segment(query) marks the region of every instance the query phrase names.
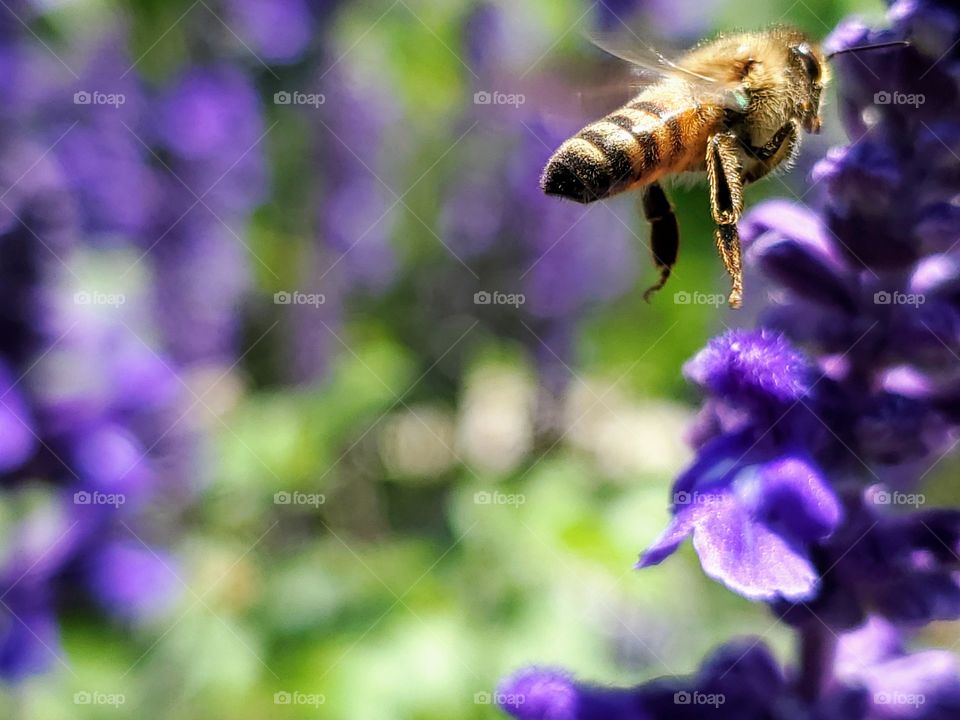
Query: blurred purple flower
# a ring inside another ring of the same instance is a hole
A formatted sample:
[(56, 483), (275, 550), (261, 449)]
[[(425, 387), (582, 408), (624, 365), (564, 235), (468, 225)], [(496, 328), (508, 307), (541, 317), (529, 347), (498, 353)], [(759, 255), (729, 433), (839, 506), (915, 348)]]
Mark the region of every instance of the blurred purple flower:
[(33, 674), (46, 670), (60, 654), (59, 631), (53, 611), (45, 605), (45, 600), (34, 595), (28, 598), (19, 595), (5, 598), (0, 609), (0, 677), (10, 681), (20, 681)]
[(284, 308), (290, 339), (289, 379), (295, 382), (312, 382), (324, 377), (332, 350), (342, 349), (334, 333), (339, 333), (341, 308), (350, 296), (378, 297), (388, 291), (398, 276), (399, 260), (391, 240), (402, 204), (404, 188), (395, 180), (393, 169), (386, 162), (391, 152), (392, 130), (403, 123), (395, 90), (380, 77), (356, 76), (347, 68), (336, 63), (329, 72), (318, 73), (317, 88), (325, 96), (323, 106), (309, 109), (311, 125), (315, 125), (313, 167), (321, 168), (315, 217), (315, 244), (297, 277), (299, 291), (324, 298), (321, 305), (291, 305)]
[[(164, 611), (173, 600), (174, 577), (151, 568), (149, 559), (168, 555), (153, 544), (162, 540), (139, 523), (145, 502), (158, 503), (157, 488), (164, 487), (163, 503), (177, 497), (193, 476), (194, 430), (179, 424), (185, 405), (179, 364), (157, 332), (155, 312), (168, 311), (150, 304), (154, 280), (168, 280), (155, 255), (142, 256), (157, 241), (163, 214), (176, 212), (166, 191), (173, 166), (194, 182), (220, 177), (237, 137), (255, 142), (262, 132), (256, 96), (241, 76), (222, 73), (224, 91), (214, 99), (228, 114), (226, 136), (213, 111), (196, 93), (215, 93), (209, 74), (171, 100), (146, 93), (135, 71), (118, 78), (118, 69), (132, 66), (119, 32), (68, 57), (79, 78), (37, 50), (22, 23), (13, 28), (0, 27), (0, 56), (22, 61), (0, 114), (5, 136), (0, 146), (0, 177), (4, 189), (0, 209), (0, 303), (0, 460), (5, 502), (22, 503), (22, 493), (43, 494), (38, 509), (16, 517), (3, 541), (7, 550), (0, 568), (0, 678), (18, 680), (48, 667), (61, 652), (57, 616), (67, 603), (74, 609), (80, 597), (96, 598), (111, 618), (127, 621)], [(230, 198), (210, 195), (206, 203), (238, 222), (237, 206), (247, 213), (263, 188), (248, 176)], [(182, 124), (173, 138), (151, 124), (160, 115), (172, 121), (179, 100), (181, 112), (194, 112), (203, 122)], [(254, 112), (244, 125), (244, 107)]]
[(314, 34), (313, 19), (308, 2), (304, 0), (228, 0), (228, 23), (234, 27), (242, 42), (267, 63), (284, 64), (295, 62), (304, 54)]
[(393, 190), (387, 179), (393, 176), (385, 162), (392, 138), (391, 129), (400, 121), (400, 112), (393, 90), (380, 80), (367, 77), (352, 77), (346, 69), (336, 68), (323, 80), (326, 93), (319, 130), (324, 172), (323, 179), (324, 202), (319, 205), (320, 241), (329, 254), (331, 268), (335, 262), (348, 286), (374, 293), (382, 292), (388, 287), (396, 268), (396, 257), (390, 242), (401, 191)]
[(209, 68), (192, 68), (182, 75), (160, 100), (154, 127), (160, 142), (178, 157), (185, 160), (201, 159), (210, 160), (229, 166), (246, 148), (243, 143), (257, 138), (262, 131), (255, 89), (240, 70), (225, 66)]
[(700, 720), (707, 717), (722, 720), (767, 720), (775, 718), (817, 720), (949, 720), (960, 710), (960, 677), (955, 656), (941, 651), (906, 653), (901, 633), (874, 617), (859, 631), (839, 637), (837, 662), (825, 679), (823, 689), (812, 701), (806, 694), (805, 679), (794, 669), (782, 669), (762, 641), (747, 639), (729, 644), (714, 652), (695, 675), (687, 678), (664, 678), (631, 688), (615, 688), (578, 682), (564, 671), (536, 668), (521, 671), (502, 682), (495, 695), (500, 706), (518, 720)]
[[(789, 676), (778, 665), (774, 657), (761, 642), (745, 639), (719, 648), (693, 677), (656, 680), (634, 688), (614, 688), (577, 682), (564, 672), (546, 669), (531, 669), (522, 671), (502, 682), (497, 692), (497, 699), (502, 708), (520, 720), (701, 720), (706, 717), (722, 720), (762, 720), (773, 717), (801, 717), (797, 715), (778, 715), (776, 709), (799, 705), (800, 697)], [(864, 719), (862, 692), (841, 687), (832, 692), (812, 714), (803, 717), (860, 720)], [(850, 714), (833, 716), (821, 714), (832, 706), (844, 708)]]
[[(564, 132), (518, 110), (509, 117), (489, 117), (481, 105), (465, 118), (465, 134), (456, 147), (459, 164), (473, 168), (471, 173), (459, 173), (449, 187), (441, 217), (440, 234), (447, 248), (475, 272), (458, 283), (471, 289), (462, 293), (466, 312), (477, 315), (479, 309), (471, 303), (475, 291), (523, 294), (524, 303), (510, 314), (520, 328), (522, 341), (530, 346), (541, 369), (541, 381), (557, 392), (570, 378), (564, 363), (571, 351), (571, 341), (579, 321), (596, 308), (616, 300), (630, 289), (638, 268), (636, 242), (620, 209), (600, 204), (584, 208), (545, 197), (539, 189), (539, 173), (551, 149), (562, 141)], [(482, 308), (482, 319), (495, 324), (506, 321), (504, 308)]]
[(649, 39), (664, 38), (698, 38), (708, 31), (721, 4), (718, 0), (699, 2), (692, 0), (598, 0), (595, 5), (597, 23), (601, 30), (624, 34), (628, 37), (632, 34), (647, 33)]
[(88, 576), (92, 596), (114, 616), (135, 621), (147, 620), (163, 612), (170, 604), (178, 588), (174, 560), (165, 553), (148, 548), (133, 541), (109, 543), (92, 561)]
[(160, 209), (147, 241), (149, 254), (157, 269), (158, 318), (174, 358), (185, 363), (227, 363), (238, 353), (239, 305), (250, 283), (249, 250), (243, 236), (250, 214), (265, 196), (267, 179), (263, 143), (265, 132), (257, 92), (248, 77), (234, 67), (220, 66), (188, 69), (160, 99), (155, 132), (164, 149), (170, 153)]
[(37, 449), (37, 441), (33, 428), (33, 421), (28, 403), (11, 372), (0, 361), (0, 472), (4, 473), (12, 471), (22, 465)]

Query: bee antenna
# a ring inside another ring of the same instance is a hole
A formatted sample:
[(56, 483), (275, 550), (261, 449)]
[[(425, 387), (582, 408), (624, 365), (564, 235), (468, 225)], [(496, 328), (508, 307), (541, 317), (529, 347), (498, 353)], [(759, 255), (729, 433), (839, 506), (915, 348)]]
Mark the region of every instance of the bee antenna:
[(910, 46), (910, 42), (906, 40), (892, 41), (851, 47), (835, 51), (826, 55), (827, 59), (829, 60), (838, 55), (849, 53), (864, 51), (894, 47), (899, 47)]

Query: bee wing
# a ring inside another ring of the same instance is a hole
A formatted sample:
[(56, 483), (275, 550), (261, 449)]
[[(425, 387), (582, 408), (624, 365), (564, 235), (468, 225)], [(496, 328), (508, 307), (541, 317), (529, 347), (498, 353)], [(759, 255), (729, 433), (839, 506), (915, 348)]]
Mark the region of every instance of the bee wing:
[(699, 97), (732, 109), (742, 109), (742, 94), (737, 86), (697, 72), (683, 66), (682, 62), (683, 52), (679, 51), (662, 52), (640, 35), (631, 30), (628, 34), (620, 33), (586, 32), (585, 36), (591, 43), (604, 52), (629, 64), (638, 88), (668, 77), (679, 77), (692, 88)]
[(622, 62), (606, 58), (601, 62), (572, 62), (557, 66), (549, 77), (541, 79), (536, 91), (540, 99), (540, 104), (553, 114), (574, 118), (580, 122), (596, 119), (626, 104), (638, 94), (651, 81), (637, 73), (633, 67)]
[(628, 103), (651, 81), (651, 77), (645, 77), (630, 64), (606, 54), (596, 52), (587, 57), (582, 52), (576, 57), (564, 57), (553, 59), (549, 66), (543, 69), (530, 79), (523, 89), (528, 103), (545, 115), (581, 125), (605, 115)]

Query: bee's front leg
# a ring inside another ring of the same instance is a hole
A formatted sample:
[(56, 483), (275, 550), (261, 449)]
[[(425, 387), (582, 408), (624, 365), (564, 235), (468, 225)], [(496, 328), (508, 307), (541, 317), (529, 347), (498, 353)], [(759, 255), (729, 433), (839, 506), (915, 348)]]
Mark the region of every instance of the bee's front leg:
[(784, 162), (789, 162), (795, 154), (799, 146), (799, 133), (796, 122), (792, 121), (782, 127), (767, 144), (759, 148), (747, 147), (747, 151), (757, 162), (744, 174), (743, 181), (745, 185), (758, 181)]
[(742, 169), (738, 152), (739, 142), (733, 133), (718, 133), (708, 140), (706, 160), (712, 216), (717, 226), (715, 233), (715, 240), (719, 254), (732, 280), (732, 288), (728, 300), (730, 307), (737, 308), (741, 307), (743, 290), (742, 279), (741, 250), (737, 225), (743, 209), (743, 186)]
[(679, 226), (674, 210), (661, 184), (654, 182), (643, 191), (642, 202), (644, 215), (651, 227), (651, 248), (655, 265), (660, 272), (660, 278), (657, 283), (647, 289), (642, 297), (649, 302), (650, 296), (665, 285), (677, 258), (679, 247)]

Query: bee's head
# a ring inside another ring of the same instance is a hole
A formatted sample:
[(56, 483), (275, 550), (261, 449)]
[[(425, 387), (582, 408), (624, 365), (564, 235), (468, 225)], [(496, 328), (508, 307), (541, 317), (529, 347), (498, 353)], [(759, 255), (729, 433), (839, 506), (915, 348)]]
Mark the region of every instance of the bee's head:
[(821, 119), (820, 115), (822, 91), (829, 78), (829, 68), (826, 57), (819, 47), (808, 41), (804, 40), (790, 45), (790, 60), (800, 80), (801, 86), (800, 119), (804, 130), (810, 133), (819, 133), (821, 126)]

